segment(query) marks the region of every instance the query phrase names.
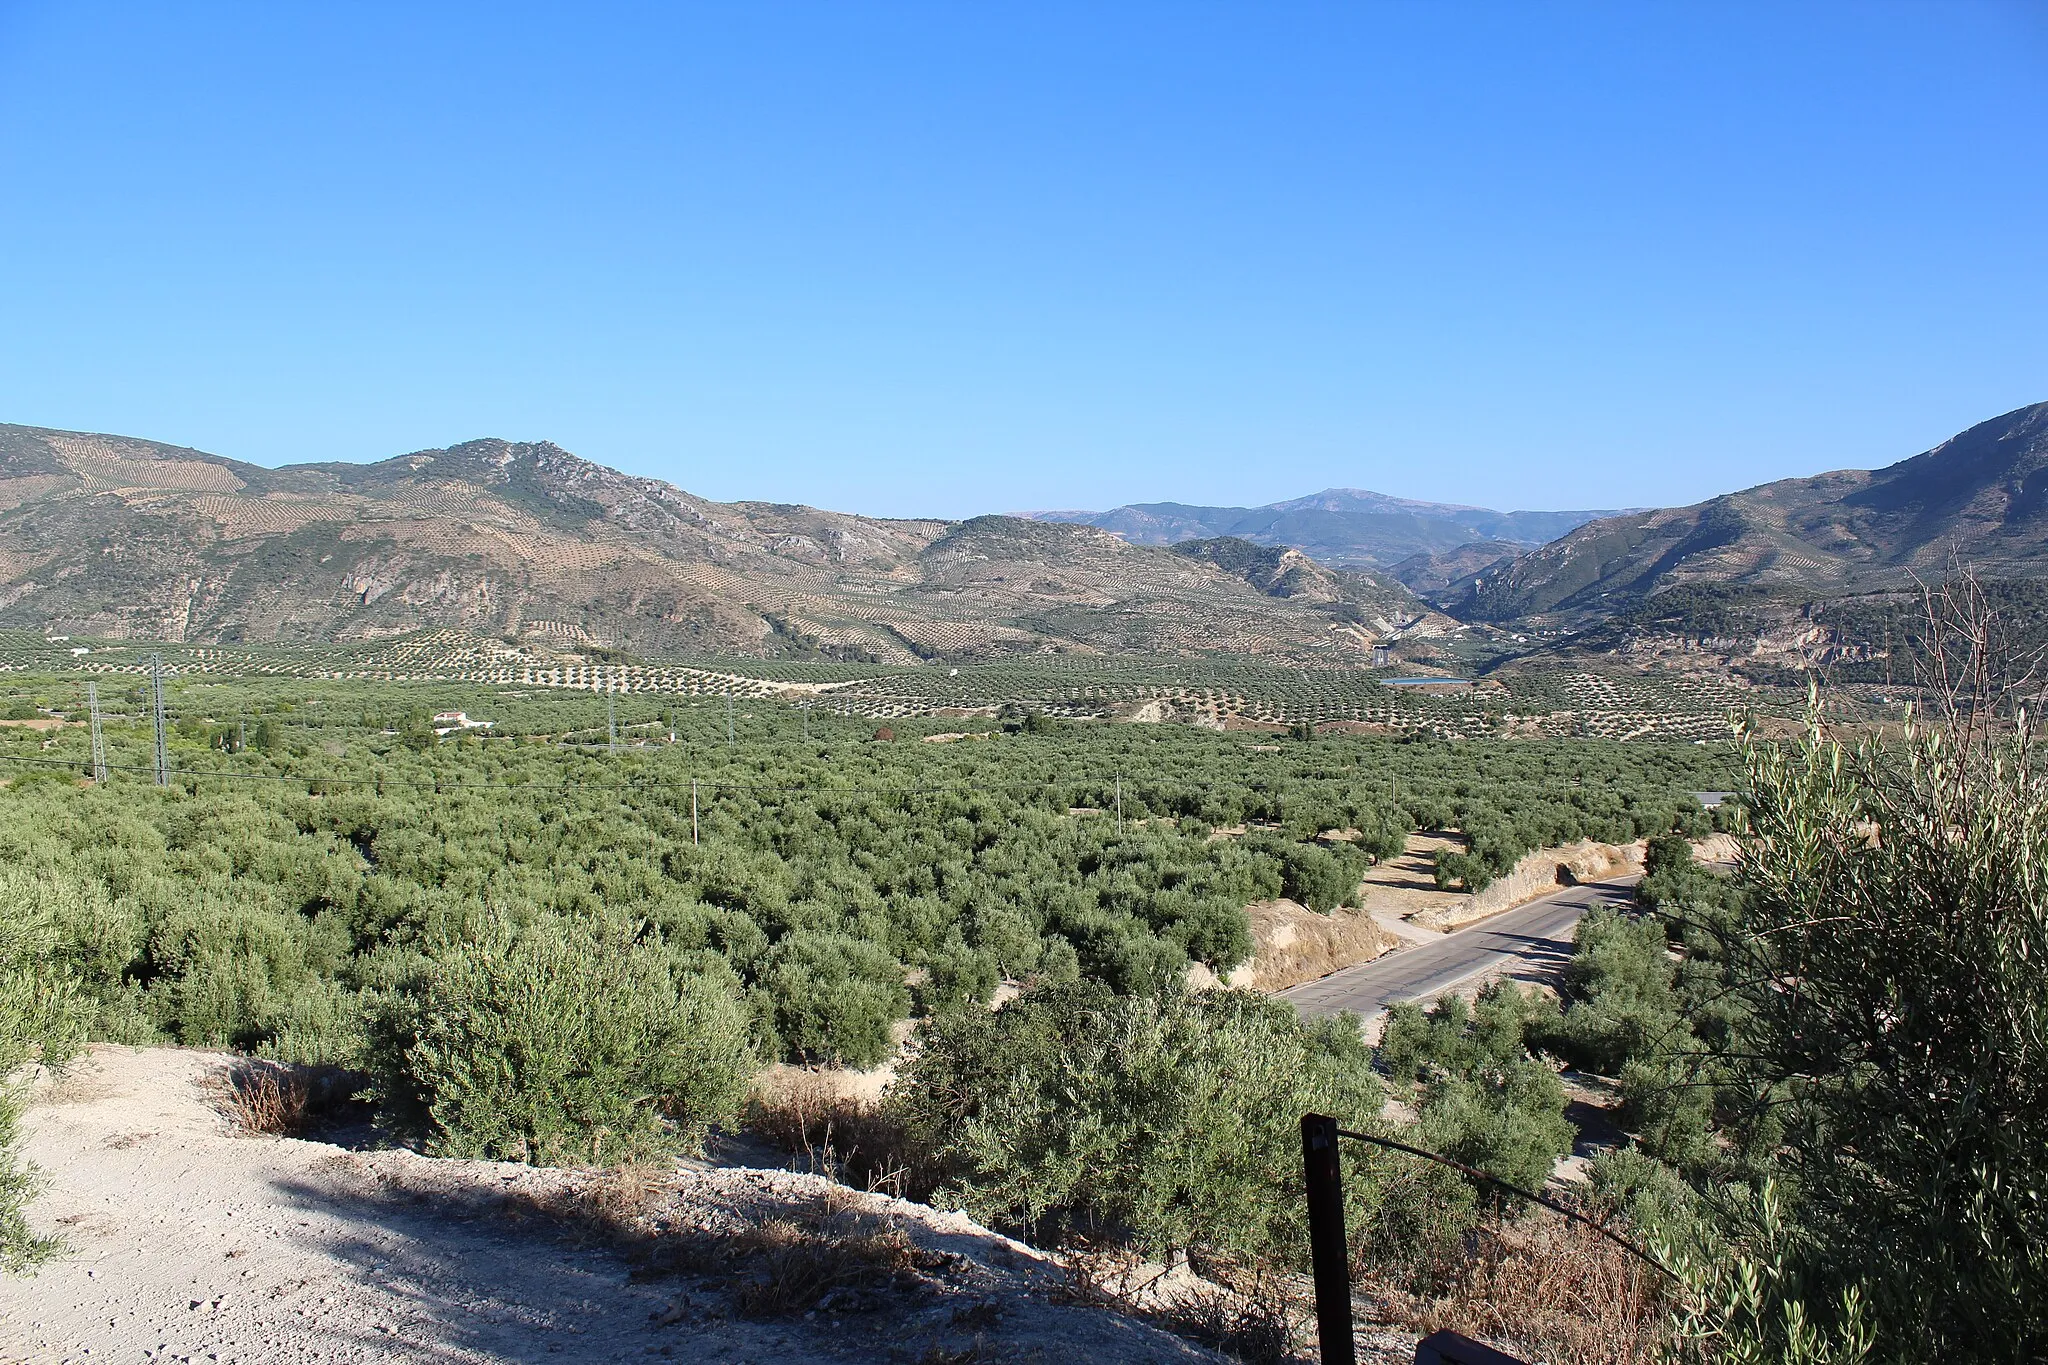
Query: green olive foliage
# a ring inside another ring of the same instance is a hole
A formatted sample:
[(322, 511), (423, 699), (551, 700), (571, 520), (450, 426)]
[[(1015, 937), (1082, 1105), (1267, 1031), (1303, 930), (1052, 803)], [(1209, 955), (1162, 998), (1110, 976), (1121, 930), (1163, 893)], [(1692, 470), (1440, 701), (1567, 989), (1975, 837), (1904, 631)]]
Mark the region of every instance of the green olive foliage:
[[(98, 1038), (246, 1049), (286, 1060), (367, 1065), (396, 1076), (391, 1030), (433, 980), (488, 999), (493, 980), (457, 966), (482, 912), (512, 927), (551, 923), (569, 938), (628, 923), (641, 943), (708, 980), (731, 978), (763, 1056), (872, 1063), (909, 1012), (940, 1013), (991, 998), (1000, 981), (1092, 981), (1129, 995), (1176, 985), (1195, 961), (1225, 972), (1252, 952), (1245, 906), (1291, 893), (1322, 909), (1351, 898), (1362, 870), (1424, 824), (1511, 822), (1519, 839), (1622, 838), (1674, 828), (1695, 809), (1690, 790), (1727, 785), (1723, 753), (1682, 745), (1438, 743), (1334, 735), (1266, 754), (1234, 736), (1179, 727), (1052, 723), (943, 746), (915, 742), (941, 723), (892, 720), (903, 742), (872, 744), (873, 721), (745, 702), (729, 746), (720, 702), (634, 694), (617, 699), (623, 752), (605, 753), (605, 702), (587, 694), (461, 684), (173, 679), (171, 702), (173, 786), (153, 787), (143, 692), (102, 678), (112, 780), (83, 786), (84, 725), (40, 736), (0, 731), (0, 765), (46, 774), (0, 788), (0, 864), (56, 885), (50, 928), (90, 1030)], [(544, 1141), (546, 1104), (577, 1113), (591, 1105), (566, 1090), (501, 1132), (480, 1104), (444, 1102), (438, 1140), (509, 1152)], [(14, 676), (25, 705), (79, 714), (83, 680)], [(499, 729), (427, 742), (420, 718), (453, 708), (499, 721)]]
[(1842, 745), (1816, 722), (1802, 743), (1750, 747), (1748, 807), (1757, 838), (1743, 869), (1748, 888), (1722, 941), (1730, 983), (1743, 1007), (1724, 1065), (1732, 1089), (1775, 1114), (1790, 1215), (1812, 1251), (1800, 1268), (1827, 1293), (1862, 1287), (1884, 1358), (2028, 1360), (2048, 1338), (2048, 1143), (2042, 1142), (2042, 1116), (2048, 1113), (2048, 775), (2026, 719), (2004, 724), (1988, 708), (1909, 728), (1897, 741)]
[(730, 971), (683, 971), (674, 956), (613, 921), (574, 922), (546, 915), (516, 929), (494, 919), (480, 924), (467, 942), (447, 948), (379, 1004), (368, 1059), (375, 1071), (381, 1123), (422, 1138), (432, 1154), (554, 1164), (603, 1163), (696, 1149), (709, 1129), (736, 1119), (757, 1062), (748, 1013)]
[[(958, 745), (870, 744), (871, 724), (755, 702), (728, 748), (721, 706), (672, 698), (620, 698), (621, 733), (680, 738), (608, 756), (578, 738), (605, 735), (599, 698), (463, 686), (178, 681), (170, 709), (224, 732), (238, 716), (269, 738), (233, 755), (173, 733), (173, 765), (194, 774), (234, 770), (255, 779), (187, 775), (166, 792), (119, 768), (147, 767), (147, 732), (136, 712), (108, 718), (114, 781), (99, 789), (41, 780), (0, 790), (0, 851), (14, 864), (55, 868), (106, 900), (85, 985), (97, 1000), (132, 995), (120, 1027), (197, 1045), (228, 1045), (327, 1062), (361, 1045), (347, 1002), (436, 942), (481, 904), (576, 917), (607, 910), (650, 924), (667, 941), (724, 955), (750, 991), (773, 995), (769, 973), (797, 966), (769, 950), (799, 931), (856, 939), (938, 984), (919, 1001), (992, 990), (989, 978), (1080, 975), (1139, 992), (1178, 977), (1191, 961), (1225, 972), (1252, 951), (1245, 905), (1290, 893), (1321, 909), (1351, 899), (1363, 868), (1425, 823), (1512, 824), (1527, 846), (1583, 836), (1618, 839), (1671, 829), (1696, 808), (1687, 792), (1722, 780), (1725, 757), (1693, 746), (1401, 742), (1336, 735), (1268, 755), (1230, 736), (1172, 726), (1061, 724)], [(406, 719), (458, 706), (523, 736), (408, 745)], [(0, 734), (0, 756), (83, 762), (83, 727), (57, 732), (52, 751), (14, 732)], [(782, 1041), (787, 1055), (853, 1055), (808, 1024)], [(61, 703), (80, 683), (35, 684), (40, 704)], [(847, 1008), (874, 1013), (873, 992), (846, 991)], [(786, 995), (759, 1010), (794, 1024)], [(1213, 838), (1210, 831), (1247, 826), (1245, 838)], [(1107, 815), (1120, 784), (1124, 823)]]
[(1380, 1064), (1397, 1084), (1418, 1087), (1419, 1129), (1424, 1146), (1526, 1190), (1546, 1184), (1558, 1159), (1570, 1152), (1575, 1131), (1564, 1115), (1566, 1096), (1555, 1070), (1528, 1052), (1529, 1040), (1554, 1027), (1554, 1007), (1508, 982), (1487, 986), (1469, 1007), (1461, 996), (1447, 995), (1427, 1011), (1414, 1004), (1396, 1005), (1390, 1012), (1379, 1049)]
[[(930, 1023), (891, 1096), (917, 1147), (930, 1154), (940, 1174), (937, 1198), (987, 1221), (1049, 1237), (1061, 1232), (1121, 1235), (1156, 1253), (1192, 1247), (1299, 1261), (1306, 1253), (1298, 1118), (1309, 1111), (1334, 1114), (1353, 1127), (1375, 1128), (1383, 1094), (1354, 1021), (1347, 1018), (1305, 1025), (1290, 1007), (1253, 992), (1223, 990), (1118, 996), (1099, 982), (1042, 985), (992, 1011), (958, 1011)], [(1454, 1212), (1470, 1204), (1429, 1172), (1393, 1172), (1368, 1148), (1359, 1154), (1348, 1185), (1354, 1234), (1411, 1243), (1421, 1230), (1455, 1233)]]
[(768, 952), (763, 977), (773, 1003), (776, 1027), (785, 1049), (804, 1060), (873, 1067), (893, 1051), (892, 1026), (906, 1015), (909, 999), (899, 964), (881, 946), (841, 933), (803, 928), (784, 937)]
[(62, 901), (68, 889), (14, 869), (0, 871), (0, 1271), (19, 1273), (46, 1259), (58, 1249), (55, 1240), (35, 1234), (24, 1213), (42, 1181), (17, 1150), (21, 1098), (16, 1073), (29, 1061), (60, 1068), (83, 1041), (88, 1015), (79, 993), (53, 901)]
[(1575, 931), (1575, 954), (1563, 973), (1563, 989), (1567, 1007), (1561, 1023), (1544, 1039), (1549, 1048), (1581, 1069), (1617, 1077), (1629, 1062), (1647, 1056), (1681, 1026), (1682, 1002), (1674, 986), (1676, 970), (1664, 924), (1656, 918), (1627, 916), (1605, 908), (1596, 908), (1581, 919)]

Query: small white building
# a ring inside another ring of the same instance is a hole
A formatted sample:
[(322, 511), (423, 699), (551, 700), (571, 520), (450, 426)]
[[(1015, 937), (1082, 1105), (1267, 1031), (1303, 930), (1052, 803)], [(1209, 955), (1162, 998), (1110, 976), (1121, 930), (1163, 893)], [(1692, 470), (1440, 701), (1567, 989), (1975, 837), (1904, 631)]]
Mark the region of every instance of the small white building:
[(491, 728), (495, 722), (488, 720), (470, 719), (463, 710), (437, 712), (433, 718), (433, 727), (436, 734), (443, 736), (460, 731)]

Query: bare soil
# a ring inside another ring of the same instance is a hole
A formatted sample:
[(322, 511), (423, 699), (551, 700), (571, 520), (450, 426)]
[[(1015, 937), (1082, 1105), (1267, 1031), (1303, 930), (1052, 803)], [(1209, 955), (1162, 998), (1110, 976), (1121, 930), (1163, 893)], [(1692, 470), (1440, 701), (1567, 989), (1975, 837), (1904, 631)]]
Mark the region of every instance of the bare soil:
[(1398, 945), (1398, 938), (1366, 912), (1343, 907), (1321, 915), (1289, 899), (1247, 906), (1256, 951), (1250, 963), (1231, 972), (1228, 983), (1273, 992), (1376, 957)]
[(217, 1109), (223, 1054), (100, 1046), (63, 1077), (42, 1079), (25, 1123), (27, 1155), (50, 1179), (31, 1221), (67, 1240), (66, 1253), (0, 1295), (0, 1361), (397, 1362), (847, 1361), (1214, 1361), (1220, 1357), (1135, 1319), (1073, 1300), (1071, 1280), (1058, 1261), (953, 1214), (866, 1194), (792, 1171), (682, 1164), (627, 1175), (428, 1158), (405, 1150), (352, 1150), (338, 1143), (240, 1135)]

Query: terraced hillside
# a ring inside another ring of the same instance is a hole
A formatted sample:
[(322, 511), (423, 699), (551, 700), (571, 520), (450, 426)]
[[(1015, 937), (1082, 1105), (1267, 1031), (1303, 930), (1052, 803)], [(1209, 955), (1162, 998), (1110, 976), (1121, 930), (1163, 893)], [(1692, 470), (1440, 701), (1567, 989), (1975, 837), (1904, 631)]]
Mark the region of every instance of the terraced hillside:
[[(622, 717), (632, 707), (763, 702), (873, 721), (921, 721), (944, 732), (981, 733), (1026, 713), (1067, 720), (1176, 723), (1205, 729), (1274, 732), (1305, 724), (1333, 731), (1457, 739), (1485, 737), (1712, 741), (1726, 739), (1734, 712), (1788, 715), (1797, 711), (1803, 692), (1666, 669), (1597, 670), (1565, 663), (1539, 670), (1507, 669), (1487, 679), (1405, 687), (1385, 680), (1414, 670), (1285, 665), (1248, 660), (1067, 654), (1023, 655), (946, 667), (769, 659), (640, 660), (601, 650), (575, 655), (455, 629), (434, 629), (382, 640), (309, 646), (105, 641), (0, 629), (0, 676), (62, 680), (43, 701), (76, 720), (87, 679), (100, 679), (103, 698), (136, 697), (154, 655), (178, 687), (238, 679), (291, 681), (294, 696), (343, 695), (350, 684), (463, 684), (469, 691), (441, 696), (436, 705), (503, 704), (505, 698), (581, 693), (616, 695)], [(592, 695), (589, 724), (603, 737), (607, 711)]]
[(244, 644), (371, 640), (441, 626), (574, 653), (602, 647), (909, 663), (1043, 652), (1231, 653), (1276, 659), (1358, 661), (1378, 639), (1451, 625), (1390, 578), (1322, 575), (1304, 591), (1276, 581), (1269, 564), (1240, 567), (1128, 543), (1096, 528), (990, 516), (963, 523), (872, 519), (774, 503), (712, 503), (657, 480), (629, 477), (547, 444), (481, 440), (367, 464), (308, 464), (269, 469), (138, 439), (0, 425), (0, 625), (82, 636)]

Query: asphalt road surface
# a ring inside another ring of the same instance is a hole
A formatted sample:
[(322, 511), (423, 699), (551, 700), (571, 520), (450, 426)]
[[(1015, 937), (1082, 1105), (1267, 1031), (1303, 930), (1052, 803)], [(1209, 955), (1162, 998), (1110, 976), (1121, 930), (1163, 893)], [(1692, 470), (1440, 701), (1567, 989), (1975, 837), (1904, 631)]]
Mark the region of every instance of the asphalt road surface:
[(1572, 930), (1581, 916), (1592, 907), (1630, 902), (1639, 873), (1564, 889), (1444, 936), (1439, 940), (1410, 946), (1277, 993), (1309, 1018), (1350, 1011), (1369, 1018), (1397, 1002), (1428, 999), (1482, 974), (1508, 975), (1526, 979), (1555, 973), (1572, 955)]

